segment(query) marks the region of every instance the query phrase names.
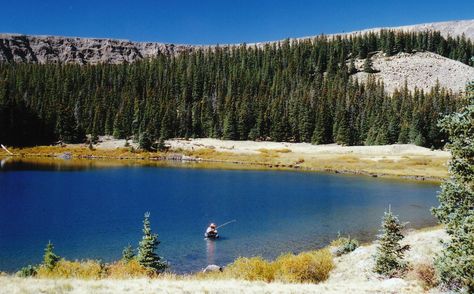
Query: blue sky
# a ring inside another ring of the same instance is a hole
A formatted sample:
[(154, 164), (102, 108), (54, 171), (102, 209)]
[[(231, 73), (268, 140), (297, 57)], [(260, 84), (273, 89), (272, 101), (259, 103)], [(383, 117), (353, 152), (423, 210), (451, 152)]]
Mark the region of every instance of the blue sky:
[(4, 0), (0, 7), (0, 32), (111, 38), (129, 39), (135, 41), (150, 41), (191, 44), (216, 44), (264, 41), (328, 33), (341, 32), (380, 26), (392, 26), (449, 20), (470, 19), (474, 18), (474, 0), (451, 1), (447, 0), (407, 0), (324, 1), (294, 0), (283, 1), (277, 0), (219, 0), (147, 1), (143, 0), (127, 1), (113, 0), (71, 1), (30, 0), (14, 1)]

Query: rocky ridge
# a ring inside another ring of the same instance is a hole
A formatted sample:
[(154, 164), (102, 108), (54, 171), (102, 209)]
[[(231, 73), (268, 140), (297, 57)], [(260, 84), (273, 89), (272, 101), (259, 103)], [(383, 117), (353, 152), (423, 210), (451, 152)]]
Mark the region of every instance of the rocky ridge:
[[(0, 34), (0, 62), (31, 63), (65, 63), (88, 64), (108, 63), (113, 64), (128, 63), (147, 58), (154, 57), (159, 54), (176, 55), (186, 51), (190, 51), (215, 47), (213, 46), (179, 45), (151, 42), (134, 42), (127, 40), (70, 37), (50, 36), (35, 36), (16, 34)], [(435, 30), (439, 31), (445, 36), (459, 36), (463, 34), (468, 38), (474, 39), (474, 20), (444, 22), (387, 28), (377, 28), (334, 35), (342, 35), (357, 34), (384, 29), (389, 29), (409, 31), (416, 31)], [(270, 42), (262, 42), (248, 45), (262, 46)], [(314, 37), (291, 39), (293, 42)]]
[(159, 54), (170, 55), (175, 55), (187, 51), (196, 50), (199, 46), (166, 44), (162, 43), (142, 42), (133, 42), (126, 40), (103, 39), (97, 38), (62, 37), (54, 36), (31, 36), (15, 34), (0, 34), (0, 62), (31, 63), (37, 63), (41, 64), (50, 63), (65, 63), (88, 64), (108, 63), (112, 64), (129, 63), (146, 58), (155, 57)]

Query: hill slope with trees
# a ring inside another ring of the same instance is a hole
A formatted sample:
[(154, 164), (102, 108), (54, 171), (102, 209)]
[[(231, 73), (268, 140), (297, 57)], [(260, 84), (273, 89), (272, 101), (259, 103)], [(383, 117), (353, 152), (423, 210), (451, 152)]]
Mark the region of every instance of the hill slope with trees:
[(430, 147), (441, 147), (445, 137), (436, 124), (439, 117), (459, 108), (463, 103), (456, 93), (436, 85), (429, 91), (410, 90), (405, 86), (389, 94), (382, 83), (370, 77), (364, 84), (353, 77), (358, 70), (353, 64), (356, 59), (366, 59), (364, 71), (373, 72), (371, 59), (374, 52), (382, 52), (387, 56), (424, 51), (433, 52), (472, 66), (473, 43), (464, 37), (444, 38), (440, 32), (426, 32), (412, 33), (389, 31), (355, 36), (337, 37), (319, 37), (296, 42), (286, 41), (258, 46), (217, 47), (174, 55), (160, 54), (156, 57), (129, 64), (103, 64), (82, 66), (74, 64), (28, 64), (0, 63), (0, 128), (5, 131), (0, 134), (0, 141), (4, 144), (21, 146), (51, 143), (58, 140), (65, 142), (83, 142), (86, 134), (96, 136), (109, 134), (119, 138), (133, 137), (147, 142), (176, 137), (208, 137), (238, 140), (262, 140), (304, 142), (319, 144), (336, 142), (343, 145), (409, 143)]

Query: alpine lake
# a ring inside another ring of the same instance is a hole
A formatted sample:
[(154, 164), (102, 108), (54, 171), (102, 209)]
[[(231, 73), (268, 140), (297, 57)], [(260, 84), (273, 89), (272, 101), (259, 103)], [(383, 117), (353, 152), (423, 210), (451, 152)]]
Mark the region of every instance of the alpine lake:
[[(182, 273), (196, 272), (210, 264), (226, 265), (241, 256), (259, 256), (272, 259), (283, 253), (322, 248), (338, 237), (338, 233), (363, 241), (376, 239), (384, 211), (389, 207), (410, 228), (433, 226), (436, 222), (429, 209), (437, 204), (438, 184), (430, 183), (311, 172), (259, 170), (245, 170), (203, 167), (198, 164), (165, 163), (138, 164), (131, 162), (109, 162), (101, 160), (63, 160), (59, 159), (25, 160), (3, 160), (0, 170), (0, 271), (13, 272), (26, 265), (40, 263), (45, 245), (50, 241), (54, 243), (57, 254), (68, 259), (98, 259), (108, 262), (120, 259), (123, 248), (130, 244), (136, 248), (141, 238), (144, 212), (150, 212), (152, 229), (159, 237), (158, 254), (168, 261), (173, 272)], [(213, 241), (204, 239), (204, 231), (210, 222), (221, 224), (234, 221), (219, 229), (220, 239)]]

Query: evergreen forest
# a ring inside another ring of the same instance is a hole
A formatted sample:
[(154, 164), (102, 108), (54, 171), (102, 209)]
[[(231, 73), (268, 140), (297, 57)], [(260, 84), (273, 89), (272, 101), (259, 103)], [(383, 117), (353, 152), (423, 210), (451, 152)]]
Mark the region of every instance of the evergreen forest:
[[(371, 55), (380, 51), (389, 56), (402, 52), (429, 51), (473, 66), (474, 44), (464, 37), (445, 38), (438, 32), (398, 32), (388, 30), (375, 33), (333, 37), (321, 36), (312, 39), (292, 40), (257, 45), (219, 46), (196, 48), (175, 56), (163, 55), (129, 64), (78, 65), (74, 64), (30, 64), (0, 63), (0, 143), (16, 146), (50, 144), (58, 141), (76, 143), (84, 142), (87, 134), (95, 138), (101, 135), (112, 135), (117, 138), (134, 138), (146, 137), (152, 141), (173, 138), (209, 137), (236, 140), (264, 140), (298, 142), (310, 142), (316, 144), (337, 143), (345, 145), (360, 145), (412, 143), (422, 146), (438, 148), (443, 147), (446, 136), (437, 125), (438, 119), (459, 109), (465, 103), (461, 96), (437, 85), (428, 92), (419, 90), (409, 91), (406, 85), (392, 93), (385, 91), (383, 83), (369, 77), (363, 84), (352, 76), (358, 71), (375, 72), (371, 67)], [(365, 59), (364, 69), (357, 69), (354, 65), (356, 59)]]

